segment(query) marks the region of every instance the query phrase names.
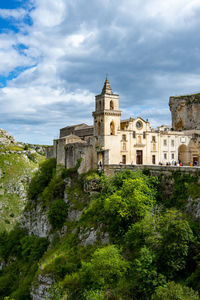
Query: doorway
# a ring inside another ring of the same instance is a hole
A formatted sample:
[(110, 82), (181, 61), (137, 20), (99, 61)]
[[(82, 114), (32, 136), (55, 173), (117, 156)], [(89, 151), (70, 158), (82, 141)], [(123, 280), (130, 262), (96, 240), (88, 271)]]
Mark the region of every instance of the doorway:
[(198, 157), (193, 157), (193, 166), (198, 166)]
[(136, 164), (143, 164), (143, 151), (141, 150), (136, 150)]
[(122, 163), (125, 164), (126, 164), (126, 155), (122, 155)]

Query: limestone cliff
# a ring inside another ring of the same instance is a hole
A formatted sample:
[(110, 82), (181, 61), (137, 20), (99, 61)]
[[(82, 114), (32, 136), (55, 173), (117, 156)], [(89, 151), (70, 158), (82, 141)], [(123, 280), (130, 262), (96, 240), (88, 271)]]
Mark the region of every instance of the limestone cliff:
[[(27, 144), (17, 142), (9, 133), (2, 129), (0, 129), (0, 231), (5, 229), (8, 230), (12, 229), (15, 224), (19, 221), (27, 199), (26, 190), (28, 186), (34, 171), (38, 168), (39, 162), (43, 161), (45, 157), (37, 152), (35, 149), (31, 149)], [(42, 152), (39, 146), (38, 149)]]
[(170, 97), (170, 99), (169, 104), (172, 116), (172, 128), (175, 130), (192, 130), (190, 129), (196, 130), (200, 130), (200, 94), (195, 94), (191, 95), (179, 96), (174, 96)]

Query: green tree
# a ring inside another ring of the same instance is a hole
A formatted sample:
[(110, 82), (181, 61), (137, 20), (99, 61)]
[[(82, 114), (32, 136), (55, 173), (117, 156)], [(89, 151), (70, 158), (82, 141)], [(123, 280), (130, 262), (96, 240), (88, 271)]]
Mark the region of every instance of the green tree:
[(132, 179), (128, 179), (124, 180), (123, 184), (121, 189), (117, 191), (112, 195), (105, 200), (105, 210), (116, 216), (117, 218), (122, 219), (131, 219), (135, 221), (139, 220), (142, 216), (143, 218), (147, 212), (152, 209), (155, 203), (155, 192), (146, 184), (145, 180), (141, 176), (141, 178)]
[(68, 212), (68, 204), (65, 203), (63, 199), (55, 199), (51, 204), (49, 209), (47, 213), (49, 221), (52, 226), (53, 229), (61, 229), (66, 219)]
[(103, 248), (96, 250), (93, 255), (90, 262), (83, 262), (82, 265), (81, 272), (83, 276), (83, 281), (87, 285), (91, 286), (93, 288), (101, 288), (116, 287), (120, 280), (124, 278), (128, 268), (128, 264), (125, 260), (121, 255), (119, 250), (115, 245), (110, 245)]
[(165, 276), (162, 275), (157, 272), (157, 268), (156, 264), (155, 253), (154, 253), (144, 246), (140, 251), (139, 254), (138, 258), (134, 260), (132, 265), (131, 268), (132, 275), (129, 279), (131, 288), (134, 290), (134, 294), (140, 299), (147, 299), (149, 295), (150, 295), (154, 292), (155, 288), (159, 286), (164, 284), (166, 281)]
[(130, 256), (136, 258), (141, 247), (145, 245), (155, 253), (159, 272), (171, 278), (179, 271), (184, 269), (186, 264), (188, 254), (190, 245), (194, 238), (193, 233), (190, 227), (188, 222), (185, 218), (182, 213), (176, 210), (166, 210), (168, 211), (159, 212), (155, 215), (147, 214), (141, 221), (131, 225), (124, 239), (126, 247), (129, 249)]
[(185, 286), (183, 286), (174, 282), (168, 282), (165, 286), (161, 287), (158, 288), (155, 293), (151, 298), (151, 300), (176, 300), (174, 299), (181, 300), (198, 300), (200, 299), (198, 293), (199, 292), (196, 292), (192, 289)]
[(176, 210), (169, 210), (160, 216), (159, 224), (160, 228), (160, 234), (161, 238), (158, 253), (158, 263), (159, 267), (162, 271), (162, 273), (172, 278), (178, 271), (184, 269), (189, 249), (190, 244), (193, 239), (193, 233), (187, 221), (184, 217), (182, 213), (181, 213)]

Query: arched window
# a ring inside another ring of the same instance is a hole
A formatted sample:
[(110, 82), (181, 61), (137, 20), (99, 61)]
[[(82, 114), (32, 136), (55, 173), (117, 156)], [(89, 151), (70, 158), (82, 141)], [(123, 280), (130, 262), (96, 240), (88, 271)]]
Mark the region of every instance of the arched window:
[(99, 121), (98, 120), (97, 131), (98, 136), (101, 135), (101, 122)]
[(110, 124), (110, 135), (115, 135), (115, 126), (113, 120)]
[(110, 110), (114, 110), (114, 104), (112, 100), (110, 102)]

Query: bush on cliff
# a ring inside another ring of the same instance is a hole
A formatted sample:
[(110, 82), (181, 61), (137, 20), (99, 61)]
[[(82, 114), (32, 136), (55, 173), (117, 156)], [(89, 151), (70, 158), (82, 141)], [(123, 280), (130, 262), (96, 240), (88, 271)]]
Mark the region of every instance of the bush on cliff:
[(56, 166), (56, 159), (54, 158), (50, 158), (52, 159), (47, 160), (43, 163), (40, 165), (39, 169), (34, 176), (31, 181), (28, 191), (28, 198), (32, 200), (36, 200), (38, 196), (42, 193), (44, 189), (48, 184), (53, 176), (55, 172)]
[(68, 212), (68, 206), (64, 201), (63, 199), (55, 199), (51, 204), (47, 213), (49, 221), (52, 226), (53, 230), (60, 229), (61, 229), (63, 225), (66, 220)]
[(200, 300), (198, 293), (199, 292), (196, 292), (192, 289), (185, 286), (180, 285), (182, 284), (177, 284), (174, 282), (168, 282), (165, 286), (157, 288), (155, 293), (151, 298), (151, 300), (172, 300), (176, 299), (185, 300)]
[(37, 270), (39, 260), (47, 249), (49, 243), (46, 238), (39, 238), (35, 236), (28, 236), (25, 230), (17, 227), (9, 233), (4, 232), (0, 234), (0, 260), (8, 264), (0, 272), (0, 299), (4, 299), (4, 297), (9, 296), (13, 299), (18, 300), (26, 300), (31, 299), (30, 294), (30, 290), (34, 275)]

